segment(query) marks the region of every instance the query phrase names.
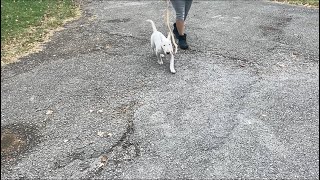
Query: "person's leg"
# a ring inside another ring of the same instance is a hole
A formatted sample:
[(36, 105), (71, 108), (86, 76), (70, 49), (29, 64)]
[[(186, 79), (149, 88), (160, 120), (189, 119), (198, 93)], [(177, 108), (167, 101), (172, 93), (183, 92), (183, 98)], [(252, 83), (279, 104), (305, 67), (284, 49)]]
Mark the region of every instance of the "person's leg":
[(176, 25), (179, 35), (184, 35), (185, 33), (185, 24), (184, 20), (176, 20)]
[(185, 4), (185, 10), (184, 17), (184, 21), (186, 21), (187, 16), (191, 7), (192, 3), (193, 0), (184, 0), (186, 1)]
[(176, 12), (176, 21), (175, 25), (180, 35), (184, 35), (185, 31), (185, 21), (186, 19), (192, 4), (192, 1), (194, 0), (171, 0), (173, 6)]
[(173, 6), (176, 12), (176, 23), (174, 24), (174, 28), (173, 32), (178, 40), (179, 47), (182, 49), (188, 49), (188, 45), (186, 41), (185, 26), (185, 21), (184, 21), (186, 16), (185, 11), (187, 6), (187, 10), (189, 11), (190, 7), (190, 5), (186, 6), (188, 0), (171, 0)]
[(177, 35), (179, 34), (180, 35), (184, 35), (184, 25), (185, 9), (185, 0), (171, 0), (171, 2), (175, 10), (176, 14), (176, 21), (175, 26), (177, 27), (175, 27), (178, 32), (178, 34), (174, 33)]

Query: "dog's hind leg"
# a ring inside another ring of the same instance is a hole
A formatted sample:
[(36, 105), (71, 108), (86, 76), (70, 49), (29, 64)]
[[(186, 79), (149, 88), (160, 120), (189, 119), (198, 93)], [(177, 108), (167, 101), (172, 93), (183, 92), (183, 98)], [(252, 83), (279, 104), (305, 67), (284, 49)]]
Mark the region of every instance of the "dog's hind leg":
[(152, 37), (151, 40), (151, 48), (154, 54), (155, 52), (156, 54), (156, 49), (155, 45), (152, 40)]
[(174, 58), (173, 54), (171, 54), (170, 61), (170, 69), (171, 73), (176, 73), (174, 66)]
[(153, 46), (152, 49), (152, 50), (154, 54), (156, 54), (156, 50)]

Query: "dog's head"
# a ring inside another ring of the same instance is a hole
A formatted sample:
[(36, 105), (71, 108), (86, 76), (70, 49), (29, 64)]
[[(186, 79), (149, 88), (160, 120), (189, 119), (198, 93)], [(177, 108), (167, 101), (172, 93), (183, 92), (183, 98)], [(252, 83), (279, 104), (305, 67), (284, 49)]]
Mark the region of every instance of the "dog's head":
[(163, 39), (162, 42), (161, 46), (165, 54), (169, 54), (173, 53), (173, 47), (171, 41), (170, 34), (169, 32), (167, 38)]

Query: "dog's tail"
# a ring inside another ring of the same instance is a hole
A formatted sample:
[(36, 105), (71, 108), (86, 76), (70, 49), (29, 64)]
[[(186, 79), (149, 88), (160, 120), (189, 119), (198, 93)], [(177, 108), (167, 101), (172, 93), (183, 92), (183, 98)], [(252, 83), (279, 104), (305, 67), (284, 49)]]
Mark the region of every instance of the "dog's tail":
[(153, 32), (157, 31), (156, 27), (153, 21), (148, 19), (149, 20), (145, 20), (151, 23), (153, 30)]

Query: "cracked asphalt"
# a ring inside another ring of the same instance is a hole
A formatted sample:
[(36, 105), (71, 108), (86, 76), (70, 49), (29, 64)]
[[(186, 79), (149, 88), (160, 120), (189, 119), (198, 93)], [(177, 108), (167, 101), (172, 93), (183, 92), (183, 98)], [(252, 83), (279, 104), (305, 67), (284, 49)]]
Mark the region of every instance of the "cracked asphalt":
[(83, 17), (66, 25), (64, 30), (56, 33), (41, 52), (22, 58), (20, 62), (1, 68), (1, 132), (5, 129), (17, 130), (30, 129), (22, 132), (26, 146), (21, 152), (7, 157), (1, 157), (1, 179), (25, 178), (30, 179), (132, 179), (181, 178), (204, 179), (238, 178), (249, 179), (271, 178), (292, 179), (318, 179), (319, 174), (319, 9), (263, 1), (194, 1), (187, 23), (187, 31), (190, 50), (185, 51), (179, 50), (175, 57), (177, 74), (170, 74), (168, 60), (162, 65), (158, 65), (150, 47), (151, 26), (145, 19), (153, 19), (158, 29), (163, 33), (167, 32), (163, 17), (166, 6), (165, 1), (115, 1), (87, 0), (82, 2)]

